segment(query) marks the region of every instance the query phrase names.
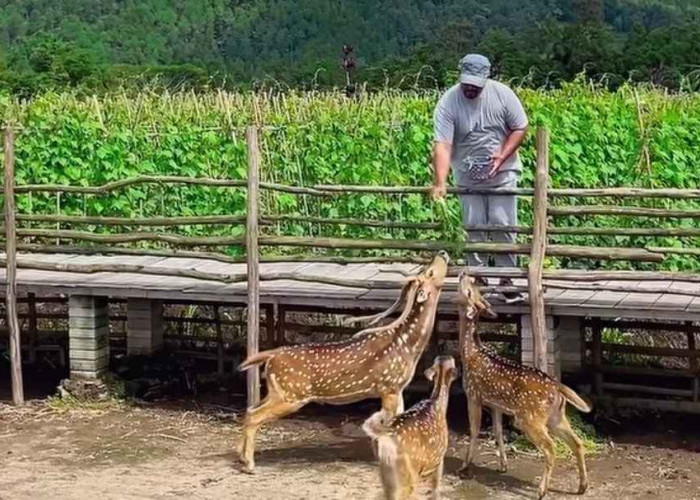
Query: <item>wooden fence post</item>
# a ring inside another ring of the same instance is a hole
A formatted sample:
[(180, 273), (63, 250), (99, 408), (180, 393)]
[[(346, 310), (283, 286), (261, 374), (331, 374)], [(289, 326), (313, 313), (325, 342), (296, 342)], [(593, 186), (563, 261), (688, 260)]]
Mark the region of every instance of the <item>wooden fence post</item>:
[(5, 131), (4, 150), (4, 204), (6, 251), (6, 308), (8, 327), (10, 336), (9, 340), (11, 363), (12, 393), (14, 405), (24, 405), (24, 397), (21, 358), (21, 336), (18, 318), (16, 288), (16, 273), (17, 269), (16, 256), (17, 243), (16, 239), (14, 183), (14, 130), (8, 126)]
[[(247, 356), (258, 353), (260, 332), (259, 281), (259, 247), (258, 243), (259, 235), (258, 221), (259, 181), (259, 167), (260, 155), (258, 141), (258, 129), (254, 126), (249, 126), (247, 131), (248, 170), (247, 199), (247, 234), (246, 245), (248, 296), (247, 311)], [(251, 407), (258, 404), (260, 399), (260, 377), (259, 368), (256, 366), (249, 369), (247, 373), (247, 388), (248, 406)]]
[(531, 312), (534, 358), (534, 366), (544, 372), (548, 372), (547, 346), (548, 338), (542, 282), (543, 270), (547, 244), (547, 200), (549, 158), (549, 132), (543, 128), (537, 130), (536, 142), (537, 156), (537, 167), (534, 186), (533, 211), (534, 212), (532, 246), (528, 274), (528, 283)]

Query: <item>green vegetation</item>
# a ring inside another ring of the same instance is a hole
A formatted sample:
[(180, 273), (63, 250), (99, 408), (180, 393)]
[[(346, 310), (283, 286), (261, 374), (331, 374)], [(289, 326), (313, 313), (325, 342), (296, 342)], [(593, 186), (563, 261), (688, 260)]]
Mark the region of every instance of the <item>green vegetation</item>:
[[(605, 450), (605, 444), (602, 438), (598, 434), (594, 426), (588, 423), (584, 422), (579, 413), (569, 407), (567, 410), (567, 417), (571, 423), (572, 427), (581, 439), (583, 443), (586, 455), (592, 455), (600, 453)], [(516, 451), (535, 452), (536, 448), (526, 437), (518, 432), (510, 445)], [(555, 438), (555, 453), (558, 458), (573, 458), (574, 456), (569, 447), (562, 441), (558, 438)]]
[[(0, 96), (0, 122), (15, 121), (24, 127), (17, 140), (18, 184), (43, 183), (94, 185), (144, 174), (223, 177), (243, 179), (246, 175), (245, 125), (255, 122), (266, 125), (262, 139), (264, 180), (296, 185), (329, 184), (427, 185), (432, 181), (429, 164), (432, 132), (432, 111), (438, 95), (433, 92), (383, 92), (349, 100), (332, 93), (265, 94), (210, 92), (201, 94), (144, 92), (134, 97), (113, 93), (99, 99), (48, 93), (28, 102)], [(576, 82), (553, 91), (519, 90), (534, 125), (545, 125), (552, 130), (552, 183), (554, 187), (589, 187), (624, 186), (693, 188), (700, 185), (700, 150), (700, 95), (669, 95), (660, 91), (627, 86), (613, 92)], [(451, 198), (444, 210), (419, 195), (381, 196), (362, 194), (322, 198), (265, 192), (262, 213), (425, 222), (446, 221), (443, 232), (287, 223), (265, 228), (266, 233), (352, 237), (383, 237), (462, 240), (458, 202)], [(238, 189), (141, 185), (106, 196), (60, 195), (60, 213), (71, 215), (156, 216), (244, 214), (246, 191)], [(619, 246), (700, 246), (699, 238), (560, 237), (557, 242)], [(612, 226), (693, 226), (693, 221), (570, 216), (557, 224)], [(22, 213), (57, 213), (57, 195), (21, 195), (17, 203)], [(184, 235), (243, 235), (244, 227), (191, 226), (177, 230)], [(523, 150), (525, 169), (522, 185), (532, 185), (534, 158), (532, 135)], [(698, 269), (698, 259), (679, 256), (666, 259), (666, 269)], [(698, 206), (686, 201), (649, 200), (635, 202), (657, 207)], [(521, 203), (521, 223), (530, 224), (531, 210), (527, 198)], [(586, 268), (627, 265), (588, 261)], [(550, 265), (573, 266), (577, 263), (562, 261)], [(593, 203), (624, 203), (613, 199)], [(86, 228), (105, 232), (115, 228)]]
[(355, 45), (358, 60), (357, 80), (371, 87), (433, 88), (450, 84), (457, 59), (470, 50), (480, 50), (492, 57), (499, 77), (538, 86), (572, 80), (580, 71), (616, 86), (629, 79), (679, 88), (698, 88), (700, 9), (693, 0), (519, 0), (515, 8), (512, 0), (356, 0), (349, 2), (318, 0), (152, 0), (148, 1), (76, 0), (0, 0), (0, 86), (24, 96), (49, 88), (75, 87), (92, 93), (119, 86), (139, 86), (158, 75), (165, 86), (204, 88), (211, 85), (233, 88), (256, 86), (327, 87), (346, 83), (339, 63), (342, 44)]

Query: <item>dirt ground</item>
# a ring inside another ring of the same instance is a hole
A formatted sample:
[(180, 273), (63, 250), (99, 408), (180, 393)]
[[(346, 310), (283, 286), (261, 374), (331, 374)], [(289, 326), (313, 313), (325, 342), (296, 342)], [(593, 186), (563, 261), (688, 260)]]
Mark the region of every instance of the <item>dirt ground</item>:
[[(313, 407), (265, 428), (260, 434), (257, 475), (238, 473), (233, 450), (240, 432), (240, 414), (227, 407), (190, 402), (173, 402), (90, 410), (73, 408), (63, 412), (39, 400), (22, 410), (0, 403), (0, 500), (82, 499), (248, 499), (381, 499), (377, 467), (366, 440), (359, 431), (359, 424), (376, 406), (368, 403), (360, 407), (333, 409)], [(652, 432), (631, 433), (628, 425), (607, 443), (604, 451), (588, 460), (591, 485), (585, 499), (700, 499), (700, 442), (695, 425), (693, 437), (682, 434), (689, 422), (667, 422)], [(497, 457), (486, 432), (473, 478), (464, 481), (455, 475), (466, 439), (463, 426), (456, 424), (447, 460), (443, 499), (534, 499), (536, 481), (542, 466), (536, 455), (510, 452), (510, 471), (504, 474), (497, 473)], [(573, 461), (560, 460), (553, 478), (551, 499), (576, 498), (577, 475)], [(461, 418), (451, 410), (451, 418)]]

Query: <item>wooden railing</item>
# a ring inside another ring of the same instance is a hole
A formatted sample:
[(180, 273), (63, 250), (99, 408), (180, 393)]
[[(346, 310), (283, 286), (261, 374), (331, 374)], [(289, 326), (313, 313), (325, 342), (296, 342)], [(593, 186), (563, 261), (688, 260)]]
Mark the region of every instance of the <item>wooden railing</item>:
[[(630, 248), (550, 244), (550, 238), (560, 235), (594, 235), (700, 237), (700, 228), (634, 228), (560, 227), (551, 223), (559, 217), (575, 214), (583, 216), (608, 215), (643, 217), (700, 218), (699, 210), (674, 210), (643, 207), (585, 205), (580, 207), (553, 205), (552, 199), (578, 197), (641, 199), (645, 198), (700, 199), (700, 190), (619, 188), (597, 189), (553, 189), (549, 187), (549, 133), (539, 129), (537, 136), (537, 165), (534, 188), (509, 188), (477, 189), (454, 187), (448, 189), (449, 195), (480, 194), (509, 194), (533, 198), (533, 227), (473, 226), (466, 230), (509, 231), (533, 236), (531, 243), (472, 243), (468, 241), (437, 241), (401, 239), (367, 239), (324, 237), (306, 237), (261, 234), (260, 229), (279, 222), (300, 221), (299, 215), (259, 214), (259, 193), (264, 190), (319, 197), (358, 193), (384, 194), (428, 193), (431, 188), (423, 186), (368, 186), (336, 185), (294, 186), (260, 181), (260, 156), (258, 144), (258, 129), (251, 127), (247, 130), (248, 160), (247, 180), (164, 176), (144, 176), (112, 182), (100, 186), (14, 185), (14, 131), (8, 127), (4, 136), (5, 241), (6, 245), (7, 297), (13, 380), (14, 402), (22, 401), (19, 334), (16, 317), (16, 267), (81, 273), (122, 272), (184, 277), (228, 283), (248, 282), (248, 353), (257, 352), (259, 335), (259, 281), (282, 279), (308, 281), (359, 288), (396, 288), (396, 282), (313, 276), (296, 273), (260, 273), (260, 261), (323, 260), (342, 263), (380, 261), (425, 261), (413, 255), (396, 258), (293, 256), (261, 256), (260, 247), (277, 246), (337, 249), (392, 249), (424, 252), (445, 249), (453, 255), (463, 255), (468, 252), (509, 253), (529, 255), (529, 269), (474, 269), (472, 274), (495, 277), (528, 278), (528, 287), (488, 287), (490, 291), (529, 291), (533, 325), (535, 362), (540, 369), (547, 370), (547, 346), (544, 322), (543, 288), (565, 288), (575, 286), (565, 281), (591, 281), (586, 289), (603, 289), (598, 280), (647, 280), (670, 279), (700, 283), (700, 274), (622, 271), (591, 275), (581, 271), (544, 269), (545, 257), (565, 257), (573, 259), (618, 260), (661, 263), (668, 253), (700, 254), (697, 248)], [(95, 216), (16, 214), (14, 203), (16, 194), (42, 193), (102, 195), (140, 184), (194, 185), (248, 190), (246, 215), (134, 218)], [(105, 265), (53, 264), (25, 258), (16, 259), (16, 252), (97, 253), (209, 258), (225, 262), (240, 262), (244, 260), (213, 249), (238, 245), (246, 249), (247, 273), (227, 275), (192, 270), (118, 264)], [(192, 237), (141, 230), (126, 234), (104, 234), (81, 230), (24, 228), (15, 224), (37, 223), (84, 224), (104, 226), (169, 227), (196, 225), (246, 225), (247, 235)], [(313, 217), (303, 221), (329, 225), (345, 224), (377, 228), (438, 229), (440, 225), (432, 222), (392, 221)], [(253, 404), (259, 397), (259, 376), (257, 370), (249, 370), (248, 390)], [(111, 245), (137, 242), (156, 242), (169, 245), (167, 249), (117, 247)], [(91, 246), (23, 242), (25, 238), (52, 239), (96, 244)], [(614, 290), (655, 293), (619, 285)], [(678, 293), (699, 296), (698, 292), (690, 290)], [(196, 251), (180, 248), (197, 247)]]

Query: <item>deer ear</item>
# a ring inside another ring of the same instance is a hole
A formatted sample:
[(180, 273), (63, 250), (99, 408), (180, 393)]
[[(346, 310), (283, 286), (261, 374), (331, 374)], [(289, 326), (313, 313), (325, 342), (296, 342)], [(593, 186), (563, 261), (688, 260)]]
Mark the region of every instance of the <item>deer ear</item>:
[(424, 372), (425, 377), (430, 381), (433, 381), (436, 371), (434, 367), (427, 368)]
[(417, 294), (416, 298), (416, 302), (419, 303), (424, 303), (429, 297), (430, 293), (424, 290), (425, 289), (420, 289)]

